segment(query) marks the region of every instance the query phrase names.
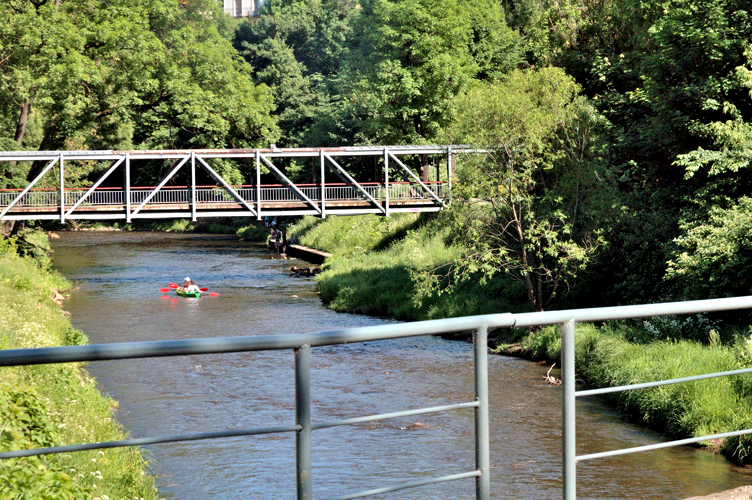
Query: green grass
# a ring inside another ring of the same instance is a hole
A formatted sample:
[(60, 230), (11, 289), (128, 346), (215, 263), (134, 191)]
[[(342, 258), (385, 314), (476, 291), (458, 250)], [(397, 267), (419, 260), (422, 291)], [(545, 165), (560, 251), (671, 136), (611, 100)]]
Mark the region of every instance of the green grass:
[(519, 309), (519, 286), (502, 276), (484, 283), (479, 280), (466, 280), (446, 293), (424, 289), (424, 273), (443, 267), (454, 261), (464, 249), (446, 243), (447, 229), (440, 215), (396, 214), (388, 218), (377, 216), (335, 216), (322, 220), (307, 216), (288, 229), (288, 235), (295, 234), (302, 245), (329, 252), (334, 256), (325, 262), (324, 271), (317, 279), (322, 300), (334, 310), (411, 320), (428, 319), (499, 312)]
[[(80, 364), (67, 364), (4, 368), (0, 385), (0, 421), (4, 422), (0, 436), (0, 450), (11, 450), (123, 439), (124, 432), (114, 419), (112, 412), (118, 403), (98, 392), (94, 381)], [(99, 451), (88, 451), (0, 461), (0, 498), (45, 499), (131, 499), (136, 498), (152, 499), (157, 497), (153, 478), (146, 474), (147, 462), (138, 449), (115, 448)], [(63, 278), (40, 267), (34, 259), (18, 257), (10, 244), (4, 243), (0, 252), (0, 349), (55, 346), (87, 343), (86, 337), (72, 327), (53, 297), (55, 292), (68, 289), (70, 285)]]
[[(578, 325), (576, 332), (576, 368), (578, 374), (594, 387), (620, 386), (732, 370), (747, 366), (735, 346), (724, 346), (718, 341), (705, 344), (690, 340), (661, 340), (644, 343), (630, 341), (631, 329), (621, 322), (598, 328), (589, 324)], [(611, 397), (612, 401), (635, 420), (673, 437), (698, 437), (752, 427), (752, 417), (748, 410), (752, 401), (752, 376), (740, 375), (665, 386), (655, 388), (622, 392)], [(542, 357), (557, 361), (560, 357), (561, 343), (558, 327), (549, 327), (530, 333), (522, 342), (522, 346), (531, 357)], [(747, 438), (731, 438), (723, 442), (722, 451), (731, 461), (750, 464), (751, 439)]]

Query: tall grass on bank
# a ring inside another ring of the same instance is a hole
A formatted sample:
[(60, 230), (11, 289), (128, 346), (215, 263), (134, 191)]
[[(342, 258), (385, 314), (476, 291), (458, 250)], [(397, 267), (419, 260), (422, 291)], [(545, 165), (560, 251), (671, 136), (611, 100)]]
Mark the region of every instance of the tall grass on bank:
[(507, 281), (498, 279), (484, 285), (470, 280), (444, 294), (426, 293), (418, 288), (421, 272), (446, 266), (454, 261), (464, 249), (446, 243), (447, 230), (440, 216), (409, 214), (396, 214), (388, 218), (378, 216), (332, 217), (323, 220), (307, 217), (288, 229), (288, 235), (295, 234), (302, 245), (333, 253), (324, 266), (325, 271), (317, 278), (322, 300), (335, 310), (380, 316), (389, 316), (405, 320), (429, 319), (496, 312), (511, 309), (518, 289)]
[[(712, 336), (709, 344), (686, 340), (660, 340), (645, 344), (627, 341), (630, 332), (621, 325), (608, 325), (600, 328), (587, 324), (580, 324), (576, 331), (576, 372), (591, 385), (597, 387), (620, 386), (739, 369), (745, 364), (736, 347), (721, 345), (718, 335)], [(695, 437), (750, 428), (752, 424), (749, 408), (752, 403), (752, 375), (740, 375), (619, 393), (610, 397), (620, 409), (650, 427), (674, 437)], [(556, 360), (560, 358), (561, 342), (558, 327), (550, 327), (529, 334), (521, 346), (531, 355)], [(730, 438), (723, 443), (722, 452), (727, 458), (739, 463), (751, 463), (749, 438)]]
[[(112, 412), (117, 403), (99, 392), (94, 381), (80, 364), (66, 364), (3, 368), (0, 386), (0, 450), (4, 451), (90, 442), (118, 440), (124, 437), (123, 431), (113, 418)], [(153, 499), (157, 497), (152, 476), (146, 475), (147, 463), (138, 449), (115, 448), (99, 451), (88, 451), (0, 461), (0, 498), (29, 499)], [(17, 256), (12, 240), (0, 241), (0, 346), (4, 349), (83, 344), (87, 342), (86, 337), (73, 327), (54, 299), (55, 292), (68, 289), (71, 285), (61, 277), (40, 267), (35, 260)]]

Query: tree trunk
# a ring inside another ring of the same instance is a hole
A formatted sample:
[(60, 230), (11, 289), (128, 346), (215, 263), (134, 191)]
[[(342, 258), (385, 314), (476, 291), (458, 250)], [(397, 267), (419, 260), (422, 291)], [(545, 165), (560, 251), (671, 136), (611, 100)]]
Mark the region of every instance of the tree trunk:
[[(22, 146), (24, 136), (33, 100), (33, 98), (28, 98), (30, 99), (21, 104), (21, 111), (17, 122), (17, 126), (14, 138), (20, 149)], [(13, 179), (14, 175), (13, 170), (17, 163), (15, 160), (7, 163), (3, 171), (3, 175), (8, 179)], [(13, 227), (11, 223), (11, 229)]]
[(29, 100), (21, 104), (21, 110), (19, 118), (17, 122), (17, 126), (15, 134), (14, 139), (20, 147), (22, 144), (33, 100), (31, 97)]
[(429, 182), (430, 176), (430, 166), (429, 159), (427, 155), (421, 155), (421, 164), (419, 169), (421, 181), (425, 183)]
[(10, 221), (0, 221), (0, 239), (6, 239), (12, 234), (17, 221), (12, 220)]

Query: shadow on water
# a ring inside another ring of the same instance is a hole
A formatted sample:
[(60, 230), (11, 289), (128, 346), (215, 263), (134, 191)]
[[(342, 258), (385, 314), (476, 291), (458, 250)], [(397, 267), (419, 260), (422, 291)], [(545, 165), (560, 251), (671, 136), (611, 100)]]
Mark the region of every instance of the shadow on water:
[[(309, 332), (390, 323), (383, 319), (332, 312), (321, 305), (313, 280), (291, 278), (286, 274), (295, 261), (273, 260), (264, 248), (222, 237), (154, 233), (64, 233), (54, 243), (56, 268), (81, 286), (64, 306), (71, 311), (74, 325), (84, 331), (93, 343)], [(120, 403), (116, 416), (133, 437), (141, 437), (294, 423), (293, 353), (275, 351), (90, 363), (89, 368), (102, 387)], [(437, 336), (315, 348), (312, 355), (313, 422), (473, 400), (472, 346)], [(316, 431), (313, 437), (313, 469), (314, 499), (474, 469), (473, 411), (464, 410)], [(492, 498), (561, 499), (561, 391), (541, 380), (548, 367), (512, 358), (490, 357)], [(149, 446), (161, 496), (173, 499), (295, 498), (294, 436), (270, 435)], [(750, 476), (714, 454), (681, 447), (578, 465), (578, 499), (677, 499), (719, 491), (749, 483)], [(625, 422), (598, 400), (578, 403), (578, 450), (580, 454), (661, 441), (662, 437)], [(378, 497), (408, 499), (458, 499), (475, 497), (472, 478)], [(220, 296), (184, 300), (158, 290), (188, 275)]]

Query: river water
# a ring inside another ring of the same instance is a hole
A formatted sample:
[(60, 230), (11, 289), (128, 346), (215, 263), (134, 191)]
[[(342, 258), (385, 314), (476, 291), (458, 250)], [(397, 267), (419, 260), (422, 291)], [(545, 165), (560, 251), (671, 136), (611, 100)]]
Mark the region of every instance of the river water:
[[(53, 242), (55, 267), (78, 286), (65, 305), (75, 325), (94, 343), (296, 333), (390, 323), (384, 319), (332, 312), (321, 305), (313, 280), (288, 276), (289, 267), (301, 262), (273, 259), (265, 248), (225, 237), (163, 233), (65, 232)], [(294, 423), (293, 358), (291, 351), (197, 356), (90, 363), (89, 369), (105, 391), (120, 403), (116, 416), (132, 438), (289, 424)], [(468, 343), (425, 337), (313, 349), (312, 361), (313, 422), (473, 400), (472, 347)], [(473, 411), (460, 411), (315, 431), (313, 435), (313, 498), (323, 498), (435, 476), (474, 470)], [(547, 366), (512, 358), (493, 356), (489, 359), (492, 498), (527, 499), (561, 499), (561, 388), (542, 382)], [(157, 445), (146, 447), (161, 496), (170, 499), (289, 499), (295, 497), (295, 443), (292, 435), (272, 435)], [(678, 499), (720, 491), (750, 483), (752, 475), (711, 453), (682, 447), (578, 464), (577, 471), (579, 499)], [(598, 400), (577, 402), (577, 453), (582, 454), (659, 442), (662, 437), (626, 422)], [(401, 499), (474, 499), (473, 478), (375, 497)], [(179, 299), (158, 290), (187, 276), (220, 295), (198, 299)]]

